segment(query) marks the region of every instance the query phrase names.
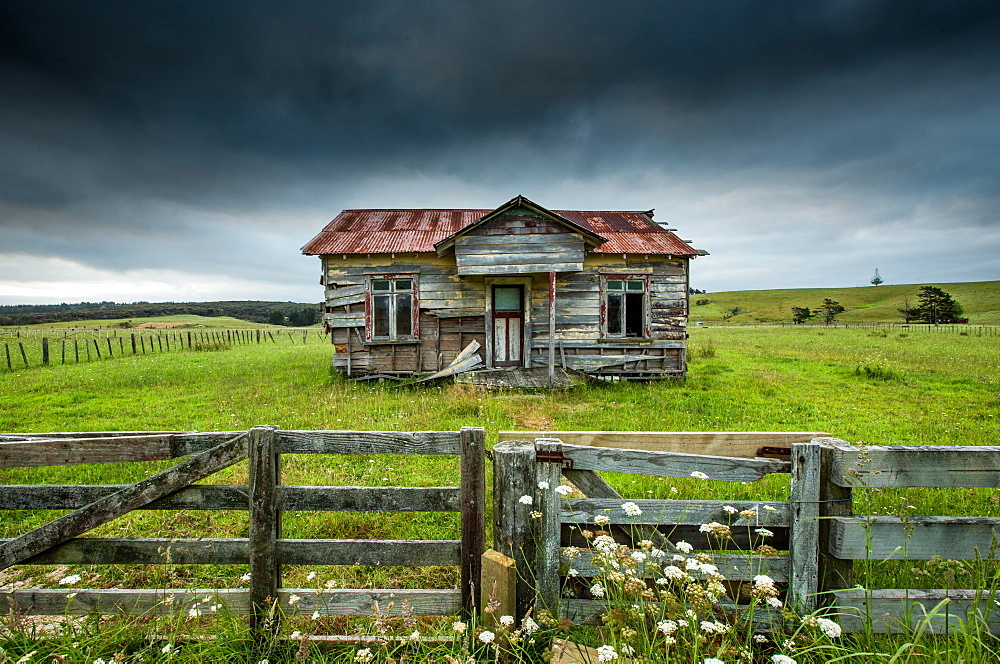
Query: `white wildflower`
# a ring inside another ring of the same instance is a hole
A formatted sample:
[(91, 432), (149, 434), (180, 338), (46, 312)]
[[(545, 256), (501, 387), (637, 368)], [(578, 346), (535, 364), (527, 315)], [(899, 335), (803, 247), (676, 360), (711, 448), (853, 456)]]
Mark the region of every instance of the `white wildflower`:
[(482, 631), (478, 637), (480, 641), (487, 644), (493, 642), (495, 639), (495, 633), (490, 631)]
[(370, 648), (365, 648), (357, 651), (354, 658), (354, 661), (363, 663), (373, 661), (374, 655)]
[(520, 504), (529, 505), (533, 505), (533, 500), (532, 496), (528, 495), (522, 495), (518, 501)]
[(645, 561), (647, 556), (644, 552), (638, 551), (633, 551), (630, 555), (630, 557), (640, 563)]
[(509, 615), (500, 616), (499, 621), (501, 625), (509, 627), (509, 626), (513, 625), (515, 621), (513, 616)]
[(703, 660), (703, 664), (725, 664), (724, 660), (723, 660), (716, 658), (706, 658)]
[(664, 620), (656, 624), (657, 630), (666, 635), (672, 634), (677, 631), (678, 627), (677, 623), (671, 620)]
[(593, 540), (593, 546), (600, 551), (605, 552), (616, 549), (618, 545), (610, 535), (600, 535)]
[(530, 635), (535, 632), (539, 629), (539, 625), (529, 617), (524, 618), (522, 622), (522, 629), (525, 633)]
[(600, 584), (596, 583), (589, 589), (591, 594), (595, 597), (600, 598), (605, 596), (605, 590)]
[(728, 505), (724, 505), (722, 508), (724, 511), (730, 514), (734, 514), (738, 513), (738, 511), (735, 507)]
[(248, 581), (251, 579), (251, 575), (250, 573), (246, 573), (239, 578), (244, 581)]
[(754, 585), (766, 587), (774, 587), (775, 582), (772, 578), (766, 575), (761, 574), (753, 577), (753, 581)]
[(313, 621), (314, 620), (318, 620), (321, 616), (320, 612), (318, 611), (314, 611), (311, 617)]
[(596, 648), (599, 662), (607, 662), (618, 659), (619, 655), (611, 645), (604, 645)]
[(679, 580), (685, 578), (686, 575), (685, 572), (676, 566), (671, 565), (663, 568), (663, 573), (664, 577), (668, 579)]
[(770, 537), (774, 535), (773, 532), (765, 528), (758, 528), (753, 531), (762, 537)]
[(685, 541), (679, 541), (675, 544), (675, 548), (679, 551), (686, 554), (691, 552), (693, 549), (692, 545)]
[(754, 642), (759, 644), (766, 643), (767, 641), (767, 637), (763, 634), (755, 634), (753, 637)]
[(547, 490), (550, 488), (550, 484), (546, 481), (539, 481), (537, 485), (540, 490)]
[(543, 514), (542, 512), (536, 510), (530, 512), (529, 515), (532, 519), (538, 519), (542, 518)]
[(566, 496), (573, 492), (573, 488), (567, 485), (560, 485), (553, 490), (558, 494), (562, 496)]
[(161, 648), (161, 653), (169, 655), (171, 652), (173, 648), (173, 643), (169, 643), (167, 644)]
[(715, 621), (702, 621), (700, 624), (700, 629), (708, 634), (721, 633), (726, 631), (727, 627), (722, 623)]
[(195, 618), (201, 615), (201, 611), (197, 606), (193, 606), (188, 610), (187, 615), (190, 618)]
[(464, 622), (459, 621), (455, 621), (452, 626), (453, 631), (458, 632), (456, 633), (464, 634), (467, 630), (468, 625)]
[(300, 602), (302, 598), (297, 595), (293, 594), (289, 596), (288, 600), (288, 604), (289, 606), (293, 606)]
[(74, 574), (61, 578), (58, 583), (61, 585), (70, 585), (74, 584), (78, 582), (83, 578), (78, 574)]
[(408, 638), (413, 641), (416, 641), (420, 639), (420, 632), (415, 630), (410, 634)]
[(637, 517), (642, 515), (642, 511), (635, 502), (627, 502), (622, 504), (622, 509), (628, 517)]
[(771, 662), (774, 664), (797, 664), (796, 660), (786, 655), (780, 654), (776, 654), (771, 656)]
[(825, 618), (818, 618), (817, 621), (819, 627), (827, 637), (832, 638), (837, 638), (841, 636), (842, 632), (841, 626), (832, 620)]
[(597, 525), (607, 525), (611, 523), (610, 517), (606, 515), (598, 515), (594, 517), (594, 523)]
[(291, 633), (289, 637), (292, 640), (298, 640), (301, 636), (301, 632), (297, 630)]
[(579, 571), (574, 568), (569, 568), (567, 572), (567, 576), (571, 577), (575, 577), (579, 576)]
[(317, 575), (316, 572), (311, 572), (307, 575), (306, 579), (309, 581), (313, 580), (316, 576)]
[(772, 506), (768, 505), (764, 505), (763, 508), (765, 511), (770, 512), (776, 511), (776, 508)]
[(783, 603), (779, 598), (775, 597), (767, 597), (767, 604), (774, 608), (779, 609), (783, 608)]
[(689, 475), (693, 478), (703, 480), (708, 480), (708, 475), (700, 471), (694, 471)]

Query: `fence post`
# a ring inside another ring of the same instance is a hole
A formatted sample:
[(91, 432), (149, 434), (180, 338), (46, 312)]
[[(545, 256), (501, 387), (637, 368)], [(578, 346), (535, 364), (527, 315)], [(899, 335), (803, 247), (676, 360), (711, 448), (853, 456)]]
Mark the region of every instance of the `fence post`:
[[(250, 625), (252, 630), (269, 629), (277, 633), (280, 615), (277, 610), (278, 592), (280, 573), (277, 556), (277, 541), (280, 525), (279, 519), (278, 482), (279, 474), (276, 426), (258, 426), (251, 429), (248, 446), (249, 472), (249, 536), (250, 600), (251, 608)], [(266, 618), (274, 608), (273, 620), (269, 625)]]
[(5, 349), (6, 361), (8, 370), (12, 370), (12, 364), (9, 346), (6, 342), (4, 345)]
[(23, 342), (18, 341), (18, 343), (25, 369), (29, 367), (28, 361), (24, 347)]
[(812, 441), (821, 445), (820, 506), (819, 545), (819, 592), (824, 594), (820, 599), (822, 604), (832, 604), (835, 600), (832, 591), (854, 587), (853, 570), (853, 561), (838, 559), (829, 554), (830, 528), (830, 517), (853, 516), (853, 490), (849, 487), (842, 487), (835, 483), (831, 471), (832, 466), (838, 453), (834, 446), (838, 444), (848, 445), (846, 441), (830, 438), (819, 438)]
[[(536, 584), (540, 606), (550, 610), (556, 618), (560, 588), (560, 575), (561, 496), (553, 490), (561, 483), (562, 466), (559, 462), (547, 462), (541, 463), (535, 462), (535, 491), (537, 511), (542, 516), (531, 520), (537, 524), (536, 576)], [(556, 438), (539, 438), (535, 440), (536, 451), (560, 451), (562, 441)]]
[(49, 365), (49, 339), (46, 337), (42, 337), (42, 361), (43, 365)]
[(533, 509), (532, 505), (521, 502), (523, 496), (534, 497), (534, 476), (535, 454), (534, 443), (527, 441), (501, 441), (492, 449), (494, 468), (494, 549), (514, 560), (517, 577), (515, 599), (516, 613), (515, 618), (519, 623), (529, 609), (534, 598), (534, 583), (532, 566), (535, 560), (534, 547), (530, 532), (529, 515)]
[(485, 467), (485, 433), (482, 427), (461, 427), (461, 566), (460, 570), (461, 582), (462, 606), (468, 617), (480, 607), (482, 589), (480, 585), (482, 557), (485, 547)]
[(793, 609), (801, 613), (810, 613), (815, 610), (818, 589), (819, 526), (821, 445), (810, 442), (792, 444), (792, 470), (790, 500), (791, 522), (789, 544), (791, 575), (789, 587), (789, 602)]

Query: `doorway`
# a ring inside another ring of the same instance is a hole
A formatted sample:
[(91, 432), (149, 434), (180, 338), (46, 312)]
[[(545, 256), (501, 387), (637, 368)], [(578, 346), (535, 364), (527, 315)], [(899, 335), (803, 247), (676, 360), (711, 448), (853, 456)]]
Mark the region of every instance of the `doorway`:
[(498, 367), (523, 366), (524, 312), (524, 287), (520, 285), (498, 285), (492, 287), (493, 364)]

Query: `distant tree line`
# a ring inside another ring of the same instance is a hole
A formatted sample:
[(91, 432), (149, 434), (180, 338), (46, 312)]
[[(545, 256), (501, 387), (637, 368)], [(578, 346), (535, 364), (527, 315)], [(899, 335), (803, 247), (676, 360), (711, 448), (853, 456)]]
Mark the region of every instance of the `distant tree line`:
[(822, 317), (827, 325), (834, 322), (837, 315), (847, 310), (840, 303), (829, 298), (825, 298), (821, 306), (814, 310), (807, 307), (791, 307), (793, 323), (801, 324), (814, 317)]
[[(952, 296), (938, 287), (924, 286), (919, 289), (917, 306), (911, 306), (909, 298), (904, 298), (904, 306), (898, 310), (906, 322), (915, 322), (933, 324), (941, 324), (967, 322), (963, 317), (964, 309)], [(807, 307), (791, 307), (793, 323), (802, 324), (812, 318), (821, 317), (827, 325), (833, 323), (837, 315), (847, 310), (838, 302), (826, 297), (820, 307), (814, 310)]]
[[(0, 305), (0, 326), (10, 326), (116, 318), (144, 318), (171, 315), (227, 316), (261, 324), (269, 323), (296, 326), (306, 326), (320, 321), (320, 304), (259, 301), (230, 301), (178, 303), (174, 302), (152, 303), (143, 301), (130, 303), (119, 303), (106, 301), (39, 305)], [(280, 317), (281, 323), (271, 323)]]

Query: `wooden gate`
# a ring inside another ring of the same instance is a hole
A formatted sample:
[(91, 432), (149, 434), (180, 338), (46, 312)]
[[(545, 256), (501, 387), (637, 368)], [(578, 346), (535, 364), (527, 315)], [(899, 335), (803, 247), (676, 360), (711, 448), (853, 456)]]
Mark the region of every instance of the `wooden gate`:
[[(248, 589), (28, 589), (0, 593), (3, 606), (10, 600), (24, 613), (46, 615), (100, 613), (168, 613), (210, 601), (235, 614), (249, 614), (254, 625), (277, 604), (284, 614), (370, 615), (376, 602), (384, 613), (392, 601), (398, 613), (405, 604), (414, 615), (449, 615), (477, 607), (480, 558), (483, 548), (484, 480), (484, 431), (478, 427), (446, 432), (287, 431), (263, 425), (247, 431), (202, 433), (170, 432), (117, 432), (0, 435), (0, 468), (190, 458), (137, 484), (124, 486), (37, 485), (5, 486), (0, 494), (0, 510), (71, 509), (76, 511), (12, 540), (0, 540), (0, 569), (17, 564), (250, 564)], [(459, 487), (281, 486), (280, 456), (284, 454), (403, 455), (459, 455), (461, 482)], [(440, 511), (461, 513), (460, 540), (392, 540), (284, 539), (281, 535), (281, 511)], [(391, 589), (383, 590), (282, 588), (281, 565), (458, 565), (462, 571), (459, 589)], [(81, 538), (82, 533), (134, 509), (249, 510), (248, 538), (153, 539)], [(247, 457), (249, 461), (249, 485), (194, 485), (190, 484)]]

